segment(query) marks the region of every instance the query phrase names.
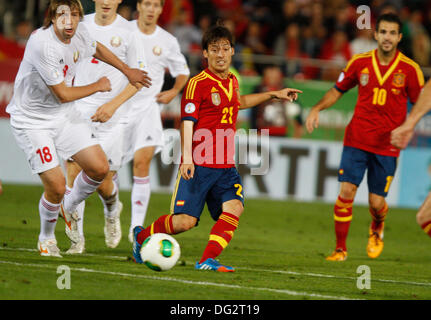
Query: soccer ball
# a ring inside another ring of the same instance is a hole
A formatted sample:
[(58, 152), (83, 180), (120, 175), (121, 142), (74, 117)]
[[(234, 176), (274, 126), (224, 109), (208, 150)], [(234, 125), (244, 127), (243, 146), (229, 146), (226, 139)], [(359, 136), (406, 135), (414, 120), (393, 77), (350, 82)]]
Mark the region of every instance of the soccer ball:
[(180, 247), (177, 241), (171, 236), (167, 234), (161, 233), (155, 233), (149, 237), (143, 242), (142, 247), (140, 251), (141, 257), (145, 265), (151, 269), (157, 271), (166, 271), (174, 267), (178, 260), (181, 254)]

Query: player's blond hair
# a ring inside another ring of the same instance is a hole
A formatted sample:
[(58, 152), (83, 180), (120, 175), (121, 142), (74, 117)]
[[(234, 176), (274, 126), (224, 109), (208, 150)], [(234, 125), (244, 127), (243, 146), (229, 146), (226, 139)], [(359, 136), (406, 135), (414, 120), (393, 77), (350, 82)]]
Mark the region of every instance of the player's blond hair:
[[(163, 7), (165, 3), (165, 0), (160, 0), (161, 6)], [(144, 0), (137, 0), (137, 3), (140, 3)]]
[(46, 29), (51, 26), (52, 22), (57, 16), (57, 10), (59, 6), (63, 5), (68, 6), (71, 10), (76, 9), (78, 9), (81, 21), (83, 19), (84, 15), (84, 11), (81, 3), (80, 0), (50, 0), (49, 6), (48, 7), (46, 16), (44, 21), (43, 28)]

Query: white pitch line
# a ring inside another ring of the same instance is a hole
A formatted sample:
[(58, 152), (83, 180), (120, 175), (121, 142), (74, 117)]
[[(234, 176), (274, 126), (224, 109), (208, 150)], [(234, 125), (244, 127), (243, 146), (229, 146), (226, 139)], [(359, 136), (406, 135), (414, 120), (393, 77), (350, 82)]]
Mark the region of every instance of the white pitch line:
[[(260, 272), (275, 273), (302, 276), (315, 277), (319, 278), (340, 279), (357, 280), (357, 278), (355, 277), (342, 276), (326, 274), (311, 273), (303, 272), (299, 272), (283, 270), (279, 270), (259, 269), (243, 267), (237, 267), (236, 270), (246, 270), (256, 272)], [(377, 279), (373, 278), (372, 281), (387, 283), (399, 284), (410, 285), (431, 287), (431, 282), (425, 282), (403, 281), (387, 279)], [(108, 256), (96, 254), (83, 253), (82, 256), (90, 256), (106, 258), (118, 260), (126, 260), (128, 257), (120, 256)], [(38, 249), (20, 248), (14, 248), (0, 247), (0, 250), (19, 251), (38, 252)], [(190, 261), (185, 262), (192, 264), (194, 263)]]
[[(202, 286), (210, 286), (243, 290), (260, 291), (264, 291), (289, 295), (294, 296), (308, 297), (321, 299), (344, 300), (363, 300), (361, 299), (356, 299), (340, 296), (335, 296), (316, 294), (315, 293), (301, 292), (283, 289), (277, 289), (261, 287), (251, 287), (236, 285), (220, 283), (187, 280), (169, 277), (161, 277), (141, 275), (117, 272), (114, 272), (99, 270), (84, 268), (70, 268), (71, 271), (75, 271), (89, 273), (93, 273), (125, 277), (137, 278), (151, 280), (176, 282), (178, 283)], [(57, 266), (46, 264), (30, 264), (7, 261), (0, 260), (0, 264), (8, 264), (17, 266), (28, 267), (47, 268), (56, 269)]]

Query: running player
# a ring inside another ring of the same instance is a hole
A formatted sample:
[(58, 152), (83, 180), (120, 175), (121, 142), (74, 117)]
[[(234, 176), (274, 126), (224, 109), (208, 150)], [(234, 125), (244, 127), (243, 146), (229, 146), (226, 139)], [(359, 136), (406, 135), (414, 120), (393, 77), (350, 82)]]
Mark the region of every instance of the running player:
[(341, 183), (339, 195), (334, 208), (334, 213), (336, 240), (336, 250), (326, 259), (332, 261), (344, 261), (347, 257), (346, 240), (352, 216), (352, 208), (357, 189), (363, 179), (366, 169), (369, 194), (369, 210), (371, 214), (372, 220), (369, 230), (367, 253), (370, 258), (376, 258), (381, 254), (383, 247), (384, 220), (389, 209), (385, 200), (395, 173), (399, 150), (390, 145), (390, 132), (404, 121), (407, 113), (407, 101), (416, 102), (425, 81), (422, 72), (417, 64), (397, 50), (397, 46), (402, 37), (401, 31), (402, 24), (398, 16), (391, 14), (384, 14), (377, 19), (375, 35), (378, 45), (377, 49), (366, 53), (355, 55), (349, 62), (336, 83), (312, 109), (307, 118), (306, 123), (307, 130), (311, 133), (319, 125), (319, 112), (332, 106), (343, 94), (354, 86), (358, 85), (358, 99), (353, 117), (346, 129), (344, 140), (344, 146), (339, 170), (338, 179)]
[(176, 185), (171, 204), (171, 213), (160, 217), (146, 228), (139, 226), (134, 228), (133, 256), (136, 262), (141, 264), (140, 249), (144, 240), (150, 235), (158, 232), (175, 234), (189, 230), (197, 225), (206, 202), (212, 217), (216, 222), (210, 233), (209, 241), (200, 260), (196, 263), (195, 268), (201, 270), (212, 270), (222, 272), (233, 272), (234, 268), (220, 264), (215, 258), (221, 253), (231, 240), (239, 222), (239, 218), (243, 211), (244, 198), (241, 179), (234, 163), (234, 137), (238, 110), (251, 107), (273, 98), (291, 100), (296, 99), (298, 90), (285, 88), (283, 90), (240, 96), (238, 82), (236, 78), (229, 70), (234, 52), (232, 34), (224, 26), (214, 26), (204, 33), (202, 42), (203, 54), (208, 62), (208, 68), (189, 80), (182, 95), (181, 110), (182, 117), (181, 130), (182, 162), (180, 166)]
[[(123, 108), (127, 109), (127, 123), (125, 132), (126, 150), (124, 157), (124, 163), (133, 160), (133, 182), (131, 198), (131, 221), (128, 240), (133, 243), (133, 228), (144, 224), (151, 193), (149, 175), (151, 161), (154, 155), (161, 151), (164, 144), (163, 131), (160, 112), (160, 104), (168, 104), (183, 89), (189, 77), (189, 69), (185, 58), (181, 52), (177, 39), (158, 25), (157, 21), (163, 10), (164, 0), (137, 0), (137, 8), (140, 18), (131, 22), (132, 28), (138, 35), (139, 40), (144, 46), (145, 56), (148, 66), (146, 70), (152, 80), (151, 88), (139, 91), (136, 95), (137, 89), (133, 86), (129, 85), (123, 92), (114, 99), (101, 107), (94, 120), (103, 122), (107, 119), (128, 99)], [(166, 68), (175, 79), (174, 86), (169, 90), (161, 92)]]
[[(417, 102), (413, 107), (409, 115), (406, 120), (402, 125), (391, 132), (391, 143), (398, 148), (402, 149), (406, 148), (413, 135), (415, 126), (423, 116), (431, 110), (431, 80), (429, 80), (425, 86)], [(427, 235), (431, 236), (431, 191), (417, 213), (416, 218), (417, 222)]]
[[(60, 209), (67, 225), (72, 217), (76, 215), (76, 206), (96, 190), (108, 172), (108, 162), (103, 151), (92, 136), (92, 131), (89, 125), (80, 118), (70, 102), (98, 92), (111, 91), (110, 81), (105, 77), (85, 86), (72, 87), (77, 63), (82, 59), (92, 56), (108, 63), (120, 70), (135, 85), (147, 85), (147, 79), (143, 71), (131, 69), (104, 46), (93, 39), (84, 26), (79, 23), (83, 16), (83, 9), (79, 0), (51, 0), (43, 27), (33, 32), (26, 46), (25, 53), (15, 80), (13, 97), (6, 110), (10, 115), (11, 126), (18, 145), (25, 152), (33, 174), (39, 174), (44, 187), (44, 192), (39, 203), (39, 210), (41, 226), (38, 242), (38, 248), (42, 256), (52, 256), (61, 257), (55, 236), (56, 223)], [(73, 158), (82, 168), (69, 195), (65, 195), (65, 179), (60, 166), (59, 158)]]
[[(124, 107), (117, 110), (110, 120), (103, 123), (93, 122), (93, 130), (102, 148), (107, 156), (110, 167), (110, 171), (97, 190), (104, 207), (105, 224), (104, 231), (106, 245), (111, 248), (117, 247), (121, 239), (120, 215), (122, 210), (122, 204), (119, 200), (118, 191), (118, 186), (113, 179), (123, 160), (123, 148), (126, 109)], [(82, 23), (87, 29), (91, 36), (107, 47), (124, 62), (131, 66), (138, 66), (143, 69), (146, 64), (142, 44), (132, 30), (130, 23), (116, 12), (121, 0), (95, 0), (95, 13), (86, 15)], [(75, 85), (86, 85), (104, 75), (110, 80), (113, 89), (108, 93), (91, 95), (75, 102), (77, 108), (85, 119), (99, 121), (104, 118), (106, 112), (105, 108), (99, 108), (117, 96), (127, 86), (127, 79), (115, 68), (93, 57), (88, 57), (80, 62), (77, 68), (77, 74), (75, 78)], [(85, 252), (85, 239), (83, 229), (83, 221), (85, 201), (78, 206), (78, 230), (80, 237), (78, 242), (72, 241), (71, 247), (66, 253), (73, 254), (79, 254)], [(77, 163), (69, 160), (67, 164), (67, 181), (68, 185), (66, 193), (72, 188), (75, 178), (81, 169)]]

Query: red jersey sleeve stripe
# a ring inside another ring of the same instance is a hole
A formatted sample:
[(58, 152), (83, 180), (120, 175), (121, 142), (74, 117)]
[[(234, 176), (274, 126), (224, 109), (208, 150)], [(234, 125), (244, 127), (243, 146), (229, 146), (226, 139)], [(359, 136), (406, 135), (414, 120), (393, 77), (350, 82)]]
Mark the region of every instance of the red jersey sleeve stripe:
[(363, 58), (367, 58), (371, 57), (372, 53), (372, 51), (368, 52), (359, 54), (355, 54), (351, 59), (346, 66), (344, 70), (344, 72), (347, 72), (350, 67), (353, 63), (354, 62), (359, 59)]
[(186, 99), (188, 99), (189, 100), (194, 98), (194, 95), (197, 83), (202, 80), (206, 78), (206, 74), (202, 73), (197, 76), (191, 79), (188, 86), (186, 94)]

